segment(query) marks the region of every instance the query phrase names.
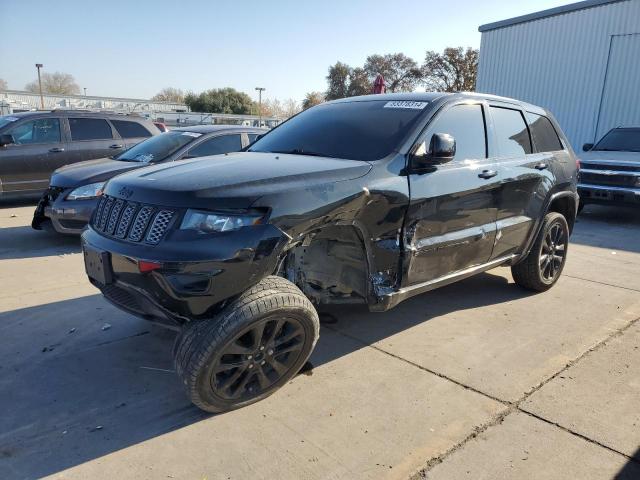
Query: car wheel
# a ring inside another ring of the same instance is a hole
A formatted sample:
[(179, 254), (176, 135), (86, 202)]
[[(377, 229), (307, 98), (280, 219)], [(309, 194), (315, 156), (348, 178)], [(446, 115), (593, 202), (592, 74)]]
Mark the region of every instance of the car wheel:
[(174, 361), (177, 373), (181, 379), (192, 402), (201, 409), (210, 412), (222, 412), (242, 407), (260, 400), (270, 395), (292, 378), (307, 361), (319, 337), (319, 320), (315, 308), (299, 289), (292, 283), (280, 277), (268, 276), (229, 304), (215, 317), (209, 320), (196, 322), (183, 330), (176, 342), (174, 350)]
[(560, 276), (566, 262), (569, 239), (569, 229), (566, 219), (560, 213), (552, 212), (545, 216), (542, 227), (530, 252), (522, 261), (511, 267), (512, 274), (516, 284), (528, 289), (541, 292), (547, 290), (553, 286)]

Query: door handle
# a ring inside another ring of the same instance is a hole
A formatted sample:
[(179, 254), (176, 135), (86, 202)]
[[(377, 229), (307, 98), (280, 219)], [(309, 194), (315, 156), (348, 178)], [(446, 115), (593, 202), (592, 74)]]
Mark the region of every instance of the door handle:
[(498, 172), (494, 170), (483, 170), (482, 173), (478, 174), (479, 179), (480, 178), (487, 179), (494, 177), (498, 174)]
[(49, 148), (49, 152), (54, 153), (58, 153), (63, 152), (66, 150), (63, 148), (59, 147), (55, 147), (50, 149)]
[(548, 168), (548, 165), (545, 163), (540, 163), (536, 165), (535, 166), (534, 168), (538, 170), (544, 170)]
[(109, 148), (114, 149), (119, 149), (124, 147), (124, 145), (118, 144), (112, 144), (114, 145), (110, 145)]

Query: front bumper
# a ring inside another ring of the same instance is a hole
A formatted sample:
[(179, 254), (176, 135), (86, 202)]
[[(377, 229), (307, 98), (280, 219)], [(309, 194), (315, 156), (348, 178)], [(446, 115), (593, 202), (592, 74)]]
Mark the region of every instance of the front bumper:
[[(249, 287), (276, 270), (279, 256), (290, 237), (272, 225), (267, 224), (214, 235), (198, 235), (194, 232), (172, 231), (157, 245), (153, 246), (105, 237), (89, 227), (82, 235), (82, 242), (89, 279), (111, 303), (130, 313), (146, 319), (169, 325), (180, 325), (190, 320), (208, 318), (224, 301), (241, 293)], [(104, 253), (109, 271), (106, 285), (91, 277), (87, 258), (91, 251)], [(161, 263), (160, 269), (144, 273), (140, 272), (139, 264), (141, 260)]]
[(98, 202), (98, 198), (79, 200), (66, 200), (65, 198), (72, 189), (56, 189), (53, 187), (48, 190), (40, 200), (35, 210), (32, 225), (33, 229), (52, 229), (59, 233), (74, 235), (80, 235), (86, 228), (93, 212)]
[(583, 183), (579, 183), (577, 187), (581, 202), (585, 204), (622, 205), (640, 205), (640, 188), (597, 185)]

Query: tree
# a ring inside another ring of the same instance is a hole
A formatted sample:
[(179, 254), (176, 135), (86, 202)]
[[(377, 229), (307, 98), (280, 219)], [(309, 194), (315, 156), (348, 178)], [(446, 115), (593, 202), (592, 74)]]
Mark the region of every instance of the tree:
[(329, 67), (328, 75), (326, 78), (328, 82), (328, 89), (326, 93), (326, 100), (332, 100), (346, 97), (348, 94), (348, 81), (351, 71), (351, 67), (344, 63), (338, 61), (336, 64)]
[[(54, 73), (42, 73), (41, 77), (43, 93), (65, 95), (80, 94), (80, 88), (72, 75), (60, 72), (56, 72)], [(25, 85), (25, 90), (36, 93), (39, 93), (39, 83), (37, 79)]]
[(184, 103), (184, 92), (180, 89), (172, 87), (166, 87), (161, 90), (155, 95), (150, 99), (153, 101), (165, 102)]
[(324, 102), (325, 100), (323, 93), (318, 91), (314, 91), (306, 94), (305, 98), (302, 103), (302, 109), (305, 110), (319, 104)]
[(301, 107), (299, 103), (293, 99), (289, 98), (289, 99), (285, 100), (283, 104), (283, 110), (284, 118), (288, 118), (295, 115), (301, 111)]
[(239, 114), (250, 114), (254, 103), (252, 99), (246, 93), (237, 91), (232, 88), (223, 88), (221, 89), (210, 89), (199, 94), (187, 93), (184, 99), (185, 104), (194, 112), (224, 113)]
[(7, 90), (8, 88), (7, 82), (4, 79), (0, 78), (0, 91), (3, 90)]
[(448, 92), (465, 91), (474, 91), (476, 82), (479, 51), (468, 47), (465, 52), (463, 47), (446, 48), (442, 54), (432, 51), (426, 51), (425, 61), (422, 67), (423, 79), (426, 90), (431, 91), (444, 91)]
[(422, 73), (416, 62), (412, 59), (401, 53), (378, 55), (372, 55), (367, 57), (364, 68), (372, 84), (378, 74), (382, 74), (385, 80), (386, 88), (388, 92), (412, 91), (419, 83), (422, 77)]
[(347, 90), (347, 96), (367, 95), (372, 93), (372, 84), (368, 77), (367, 72), (362, 68), (358, 67), (351, 70), (349, 77), (349, 82)]

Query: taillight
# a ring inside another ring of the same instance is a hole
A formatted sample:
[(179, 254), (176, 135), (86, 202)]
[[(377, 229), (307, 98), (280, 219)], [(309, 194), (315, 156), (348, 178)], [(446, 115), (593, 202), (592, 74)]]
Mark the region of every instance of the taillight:
[(576, 159), (576, 167), (579, 171), (581, 167), (580, 159), (577, 156)]

